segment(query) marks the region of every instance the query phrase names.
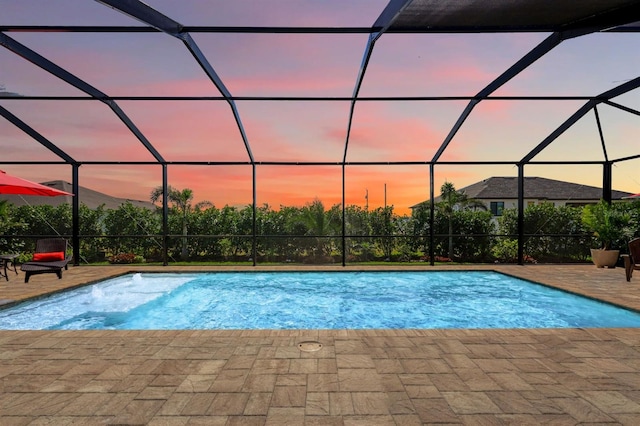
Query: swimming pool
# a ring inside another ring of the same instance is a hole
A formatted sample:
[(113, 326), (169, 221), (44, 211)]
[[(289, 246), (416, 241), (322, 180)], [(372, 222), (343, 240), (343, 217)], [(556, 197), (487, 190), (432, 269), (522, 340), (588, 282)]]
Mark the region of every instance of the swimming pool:
[(0, 310), (0, 329), (350, 329), (473, 328), (626, 327), (640, 327), (640, 314), (505, 275), (495, 272), (430, 271), (426, 272), (275, 272), (155, 273), (127, 275), (82, 288)]

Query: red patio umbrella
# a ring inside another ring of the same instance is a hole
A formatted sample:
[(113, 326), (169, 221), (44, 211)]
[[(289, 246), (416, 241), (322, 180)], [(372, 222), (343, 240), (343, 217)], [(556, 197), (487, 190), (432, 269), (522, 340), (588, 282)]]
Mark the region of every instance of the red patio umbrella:
[(52, 196), (73, 195), (73, 194), (53, 188), (10, 175), (0, 169), (0, 194), (32, 195), (37, 196)]

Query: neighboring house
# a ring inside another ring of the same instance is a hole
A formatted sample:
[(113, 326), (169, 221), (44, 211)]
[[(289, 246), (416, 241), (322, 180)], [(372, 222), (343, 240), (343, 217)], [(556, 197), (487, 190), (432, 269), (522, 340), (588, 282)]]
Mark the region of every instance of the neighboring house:
[[(94, 209), (103, 204), (106, 209), (117, 209), (124, 203), (129, 202), (135, 206), (155, 210), (156, 206), (149, 201), (132, 200), (128, 199), (115, 197), (80, 186), (79, 189), (79, 195), (80, 203), (85, 205), (90, 208)], [(7, 200), (12, 204), (18, 206), (29, 205), (34, 206), (45, 205), (58, 206), (65, 203), (72, 204), (72, 196), (58, 196), (54, 197), (42, 196), (27, 196), (0, 194), (0, 200)], [(73, 193), (72, 187), (71, 183), (60, 180), (44, 182), (40, 184), (67, 192)]]
[[(596, 203), (602, 198), (602, 188), (538, 177), (525, 177), (523, 186), (524, 192), (524, 202), (525, 208), (529, 205), (544, 203), (552, 203), (556, 206), (579, 206)], [(469, 199), (473, 199), (483, 202), (489, 211), (495, 216), (501, 216), (504, 209), (517, 208), (518, 198), (518, 177), (492, 177), (457, 190), (465, 193)], [(612, 190), (612, 200), (620, 200), (633, 194), (628, 192)], [(421, 205), (428, 204), (428, 200), (410, 207), (414, 209)], [(439, 202), (441, 197), (435, 197), (435, 203)]]

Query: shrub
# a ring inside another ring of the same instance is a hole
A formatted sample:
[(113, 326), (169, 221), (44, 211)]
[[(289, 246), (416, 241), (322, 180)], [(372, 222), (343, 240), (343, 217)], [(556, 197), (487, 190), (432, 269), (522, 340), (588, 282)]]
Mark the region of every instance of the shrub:
[(623, 246), (633, 233), (630, 226), (631, 216), (620, 208), (601, 199), (599, 203), (585, 206), (582, 212), (582, 222), (594, 235), (599, 242), (601, 248), (605, 250), (610, 248)]
[(133, 253), (120, 253), (109, 258), (109, 263), (114, 264), (125, 264), (140, 263), (144, 262), (144, 257), (140, 256)]
[(492, 248), (492, 255), (500, 262), (512, 263), (517, 261), (518, 257), (518, 241), (514, 239), (502, 239), (497, 241)]

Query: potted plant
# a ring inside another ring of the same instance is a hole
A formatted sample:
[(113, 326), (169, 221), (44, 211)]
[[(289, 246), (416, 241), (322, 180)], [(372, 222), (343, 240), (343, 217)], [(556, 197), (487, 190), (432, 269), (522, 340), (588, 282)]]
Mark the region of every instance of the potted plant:
[(629, 229), (630, 217), (611, 204), (601, 199), (597, 204), (588, 205), (583, 208), (581, 219), (583, 224), (589, 229), (600, 243), (600, 247), (591, 249), (592, 260), (596, 266), (600, 268), (607, 267), (612, 268), (616, 265), (619, 255), (619, 250), (614, 248), (614, 244), (626, 237), (629, 237)]

